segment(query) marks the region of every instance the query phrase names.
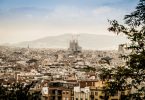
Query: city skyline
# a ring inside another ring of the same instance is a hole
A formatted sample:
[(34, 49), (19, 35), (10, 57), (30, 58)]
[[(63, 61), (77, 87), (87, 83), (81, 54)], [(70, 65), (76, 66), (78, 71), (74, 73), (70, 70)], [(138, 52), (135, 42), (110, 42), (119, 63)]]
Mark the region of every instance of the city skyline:
[(1, 0), (0, 3), (0, 22), (1, 20), (0, 27), (0, 43), (12, 43), (26, 41), (34, 40), (40, 38), (48, 36), (59, 35), (67, 33), (76, 33), (80, 34), (81, 33), (85, 33), (101, 35), (113, 35), (113, 33), (109, 33), (107, 29), (109, 25), (109, 24), (106, 19), (115, 19), (119, 20), (123, 19), (124, 15), (129, 13), (134, 10), (135, 6), (138, 1), (138, 0), (106, 0), (100, 0), (102, 1), (96, 0), (40, 0), (7, 0)]

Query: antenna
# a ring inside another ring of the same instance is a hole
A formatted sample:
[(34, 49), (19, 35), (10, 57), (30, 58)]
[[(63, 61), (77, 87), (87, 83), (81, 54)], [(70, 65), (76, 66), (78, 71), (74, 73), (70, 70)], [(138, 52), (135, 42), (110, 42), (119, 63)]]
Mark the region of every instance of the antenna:
[(29, 50), (29, 43), (27, 47)]

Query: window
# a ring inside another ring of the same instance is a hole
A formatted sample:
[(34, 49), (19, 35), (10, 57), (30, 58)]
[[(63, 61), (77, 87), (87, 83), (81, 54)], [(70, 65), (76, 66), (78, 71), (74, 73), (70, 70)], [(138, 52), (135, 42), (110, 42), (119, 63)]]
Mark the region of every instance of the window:
[(115, 94), (114, 96), (118, 96), (118, 92), (116, 93)]
[(110, 95), (113, 96), (118, 96), (118, 92), (114, 93), (116, 94)]
[(98, 92), (95, 92), (95, 95), (98, 95)]
[(74, 93), (75, 92), (71, 91), (71, 95), (74, 95)]
[(121, 95), (125, 95), (125, 92), (123, 91), (122, 90)]
[(91, 95), (94, 95), (94, 92), (91, 92)]

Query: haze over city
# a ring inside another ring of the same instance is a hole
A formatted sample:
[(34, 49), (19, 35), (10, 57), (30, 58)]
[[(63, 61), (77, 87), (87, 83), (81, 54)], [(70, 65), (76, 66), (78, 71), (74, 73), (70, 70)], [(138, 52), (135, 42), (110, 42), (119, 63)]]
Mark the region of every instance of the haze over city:
[(127, 14), (132, 11), (135, 7), (138, 0), (0, 0), (0, 44), (5, 43), (13, 43), (25, 41), (29, 41), (37, 39), (48, 36), (54, 36), (63, 34), (67, 33), (78, 34), (89, 33), (87, 34), (105, 35), (109, 35), (113, 36), (113, 33), (109, 33), (107, 29), (109, 25), (107, 19), (116, 19), (120, 21), (122, 20), (124, 15)]
[(145, 0), (0, 0), (0, 100), (145, 100)]

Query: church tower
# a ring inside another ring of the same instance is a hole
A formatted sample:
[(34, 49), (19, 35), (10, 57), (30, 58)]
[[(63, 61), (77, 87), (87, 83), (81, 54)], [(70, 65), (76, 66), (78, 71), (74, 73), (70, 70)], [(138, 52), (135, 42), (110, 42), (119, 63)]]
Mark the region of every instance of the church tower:
[(75, 39), (73, 35), (72, 38), (72, 40), (70, 40), (69, 46), (68, 50), (69, 52), (75, 54), (73, 53), (78, 53), (82, 51), (82, 49), (79, 45), (78, 43), (78, 39), (76, 37)]

